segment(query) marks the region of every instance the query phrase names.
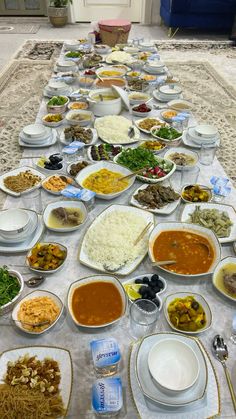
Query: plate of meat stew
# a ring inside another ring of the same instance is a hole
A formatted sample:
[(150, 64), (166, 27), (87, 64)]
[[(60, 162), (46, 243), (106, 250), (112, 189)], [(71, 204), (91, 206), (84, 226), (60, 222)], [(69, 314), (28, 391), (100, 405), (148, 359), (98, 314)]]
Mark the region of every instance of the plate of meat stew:
[(173, 190), (170, 186), (161, 184), (144, 184), (136, 190), (131, 197), (130, 204), (139, 208), (144, 209), (157, 214), (168, 215), (174, 212), (178, 206), (180, 202), (180, 195)]

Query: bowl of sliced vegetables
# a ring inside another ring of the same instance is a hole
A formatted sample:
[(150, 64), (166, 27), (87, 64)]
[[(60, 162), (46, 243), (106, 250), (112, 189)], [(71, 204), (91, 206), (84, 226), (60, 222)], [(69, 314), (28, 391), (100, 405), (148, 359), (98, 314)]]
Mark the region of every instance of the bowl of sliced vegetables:
[(27, 253), (26, 260), (26, 265), (32, 270), (39, 273), (43, 272), (48, 274), (53, 273), (57, 271), (62, 268), (67, 257), (67, 248), (63, 245), (58, 243), (52, 242), (42, 242), (37, 244)]
[(24, 281), (20, 273), (14, 270), (9, 270), (6, 266), (0, 267), (0, 316), (10, 311), (20, 298), (23, 291), (24, 285)]
[(69, 102), (69, 98), (66, 96), (53, 96), (47, 103), (47, 111), (50, 113), (60, 113), (60, 114), (65, 112), (67, 108), (67, 106)]
[(164, 142), (169, 145), (179, 145), (182, 139), (182, 133), (178, 131), (174, 128), (168, 125), (160, 127), (161, 126), (155, 126), (151, 128), (150, 132), (153, 137)]
[(154, 154), (158, 154), (165, 150), (167, 146), (166, 145), (166, 144), (160, 141), (156, 140), (147, 140), (140, 143), (140, 147), (142, 147), (153, 152)]
[(43, 125), (53, 128), (55, 128), (59, 126), (63, 123), (64, 117), (62, 114), (56, 113), (50, 113), (46, 115), (42, 118)]
[(142, 147), (138, 147), (134, 149), (130, 148), (124, 150), (120, 153), (114, 158), (114, 162), (124, 166), (131, 170), (131, 171), (135, 171), (143, 169), (137, 176), (137, 180), (138, 179), (147, 183), (155, 183), (163, 181), (168, 178), (173, 174), (176, 169), (176, 165), (171, 161), (154, 155), (153, 152)]

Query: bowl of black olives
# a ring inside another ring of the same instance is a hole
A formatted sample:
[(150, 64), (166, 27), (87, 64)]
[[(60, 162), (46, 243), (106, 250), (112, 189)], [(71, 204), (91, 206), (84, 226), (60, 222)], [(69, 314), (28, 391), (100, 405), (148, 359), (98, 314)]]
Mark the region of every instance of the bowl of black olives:
[(157, 274), (144, 274), (135, 277), (123, 283), (123, 285), (130, 301), (132, 302), (138, 299), (147, 299), (152, 301), (157, 305), (159, 312), (162, 307), (162, 300), (159, 295), (166, 290), (167, 286), (166, 281), (161, 277)]
[(37, 162), (36, 164), (37, 168), (43, 171), (43, 172), (50, 173), (54, 172), (57, 173), (62, 172), (64, 169), (63, 159), (61, 155), (58, 152), (57, 154), (53, 154), (47, 157), (46, 156), (42, 156)]

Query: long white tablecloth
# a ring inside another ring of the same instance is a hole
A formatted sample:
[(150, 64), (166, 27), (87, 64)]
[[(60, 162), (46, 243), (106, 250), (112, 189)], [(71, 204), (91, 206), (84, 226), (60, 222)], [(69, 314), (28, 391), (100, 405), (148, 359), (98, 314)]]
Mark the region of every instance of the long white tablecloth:
[[(91, 407), (91, 389), (95, 376), (90, 354), (89, 342), (93, 339), (112, 336), (117, 339), (122, 353), (122, 361), (119, 371), (126, 394), (125, 407), (125, 412), (122, 417), (132, 419), (137, 417), (130, 393), (128, 381), (128, 362), (129, 348), (132, 341), (129, 331), (128, 315), (116, 326), (108, 330), (103, 330), (96, 333), (89, 333), (82, 329), (77, 328), (68, 314), (63, 323), (56, 325), (53, 329), (39, 337), (33, 337), (29, 335), (20, 333), (15, 327), (1, 326), (0, 351), (22, 346), (41, 345), (57, 346), (69, 349), (73, 360), (74, 378), (72, 396), (68, 418), (79, 418), (88, 419), (94, 417)], [(176, 279), (160, 271), (161, 275), (167, 280), (167, 290), (162, 296), (163, 301), (168, 294), (179, 291), (185, 291), (199, 293), (205, 297), (211, 308), (213, 316), (212, 328), (199, 336), (210, 355), (212, 338), (218, 333), (223, 335), (228, 343), (229, 353), (228, 366), (236, 388), (235, 360), (236, 348), (229, 340), (231, 329), (232, 318), (235, 311), (235, 303), (231, 302), (218, 293), (212, 286), (211, 276), (196, 280), (190, 279)], [(68, 247), (68, 258), (64, 268), (57, 273), (48, 276), (40, 288), (54, 292), (66, 303), (67, 292), (70, 284), (78, 278), (99, 273), (87, 267), (80, 264), (78, 260), (78, 248), (85, 231), (94, 219), (108, 204), (117, 203), (128, 205), (132, 193), (141, 183), (136, 181), (132, 188), (125, 194), (110, 202), (96, 199), (95, 208), (89, 212), (88, 220), (80, 231), (69, 233), (55, 233), (46, 229), (42, 237), (42, 241), (57, 241)], [(222, 411), (220, 418), (234, 418), (235, 416), (230, 396), (222, 366), (211, 356), (218, 375), (221, 393)], [(48, 149), (25, 149), (20, 165), (33, 165), (36, 160), (32, 156), (48, 155), (61, 150), (62, 145), (58, 142)], [(203, 166), (199, 164), (200, 170), (199, 183), (209, 185), (209, 180), (212, 175), (227, 176), (216, 158), (212, 166)], [(25, 254), (10, 255), (0, 255), (0, 264), (19, 265), (24, 264)], [(133, 274), (122, 280), (126, 280), (130, 277), (147, 273), (156, 272), (150, 265), (149, 259), (147, 256)], [(172, 220), (177, 220), (184, 204), (182, 203), (171, 216), (155, 215), (155, 223)], [(161, 311), (155, 331), (166, 331), (170, 330)], [(5, 208), (22, 206), (21, 199), (8, 196), (5, 203)], [(222, 245), (222, 257), (235, 254), (232, 245)], [(232, 191), (226, 202), (236, 206), (236, 191), (232, 187)], [(55, 199), (53, 196), (42, 190), (43, 205)], [(37, 121), (47, 112), (44, 98), (38, 114)], [(24, 295), (32, 290), (25, 287)], [(27, 268), (18, 268), (21, 272), (26, 272)], [(158, 115), (158, 111), (153, 110), (152, 115)], [(128, 112), (123, 112), (124, 116), (129, 116)], [(26, 279), (30, 276), (26, 275)]]

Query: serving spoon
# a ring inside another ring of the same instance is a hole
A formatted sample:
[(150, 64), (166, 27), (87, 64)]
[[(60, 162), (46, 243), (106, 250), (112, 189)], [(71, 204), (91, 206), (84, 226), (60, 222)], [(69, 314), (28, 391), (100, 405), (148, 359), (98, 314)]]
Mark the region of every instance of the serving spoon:
[(40, 275), (38, 276), (34, 276), (30, 278), (26, 281), (24, 281), (27, 286), (27, 287), (32, 288), (37, 287), (44, 282), (45, 278), (44, 276)]
[(223, 337), (219, 335), (216, 335), (213, 340), (212, 343), (212, 351), (214, 355), (222, 365), (223, 366), (227, 382), (231, 397), (235, 412), (236, 412), (236, 397), (231, 379), (230, 374), (227, 367), (226, 362), (228, 358), (228, 350), (227, 346), (224, 341)]

